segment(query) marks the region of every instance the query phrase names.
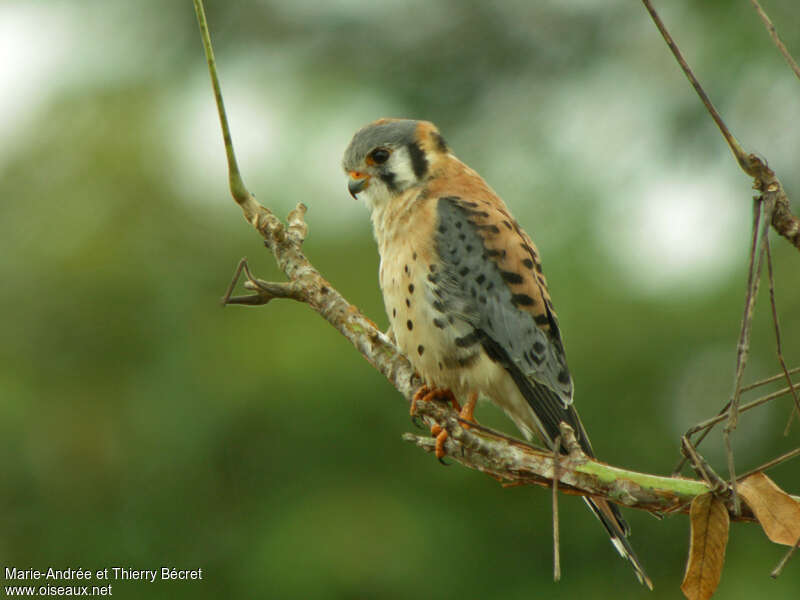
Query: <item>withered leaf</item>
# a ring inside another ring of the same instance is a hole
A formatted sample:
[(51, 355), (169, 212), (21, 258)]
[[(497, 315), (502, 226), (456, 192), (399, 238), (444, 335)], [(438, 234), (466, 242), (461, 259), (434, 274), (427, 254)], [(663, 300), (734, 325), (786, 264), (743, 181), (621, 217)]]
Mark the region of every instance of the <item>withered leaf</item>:
[(706, 600), (712, 596), (720, 580), (724, 559), (729, 530), (729, 515), (724, 503), (708, 492), (693, 499), (690, 510), (690, 519), (691, 527), (689, 556), (681, 589), (688, 600)]
[(747, 477), (737, 484), (737, 491), (751, 509), (761, 525), (768, 538), (775, 543), (793, 546), (800, 537), (800, 504), (789, 495), (778, 487), (771, 479), (762, 472), (758, 472)]

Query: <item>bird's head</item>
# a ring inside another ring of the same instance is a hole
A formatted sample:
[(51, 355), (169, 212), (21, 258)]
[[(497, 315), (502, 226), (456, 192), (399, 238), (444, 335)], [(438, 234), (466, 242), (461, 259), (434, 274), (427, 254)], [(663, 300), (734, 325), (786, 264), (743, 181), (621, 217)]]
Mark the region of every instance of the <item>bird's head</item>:
[(348, 189), (351, 195), (365, 200), (370, 209), (383, 206), (410, 188), (424, 183), (431, 175), (440, 159), (448, 153), (447, 144), (431, 122), (402, 119), (379, 119), (357, 131), (344, 154), (343, 167), (348, 177)]

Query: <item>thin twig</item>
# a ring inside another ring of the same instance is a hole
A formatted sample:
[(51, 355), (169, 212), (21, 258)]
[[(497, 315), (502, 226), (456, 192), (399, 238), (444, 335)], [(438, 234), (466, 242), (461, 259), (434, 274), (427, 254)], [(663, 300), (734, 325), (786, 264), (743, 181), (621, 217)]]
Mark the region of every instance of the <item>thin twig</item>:
[(787, 49), (780, 38), (774, 25), (757, 0), (751, 0), (751, 2), (765, 26), (774, 43), (797, 77), (800, 79), (800, 68)]
[(661, 19), (649, 0), (642, 0), (644, 5), (672, 53), (725, 138), (740, 167), (751, 176), (755, 176), (750, 158), (738, 141), (728, 128), (697, 79), (672, 38)]
[(790, 412), (789, 418), (783, 435), (788, 435), (793, 416), (796, 412), (800, 415), (800, 401), (792, 383), (791, 376), (786, 365), (782, 352), (781, 337), (778, 315), (775, 298), (774, 279), (771, 252), (768, 236), (765, 240), (770, 302), (771, 306), (776, 342), (776, 349), (777, 357), (785, 378), (790, 388), (794, 403), (794, 407)]
[(704, 479), (712, 491), (719, 492), (727, 488), (727, 484), (725, 482), (697, 452), (695, 448), (686, 436), (681, 437), (682, 447), (695, 471)]
[[(779, 380), (785, 377), (785, 373), (782, 372), (772, 376), (752, 383), (742, 387), (740, 392), (745, 392)], [(788, 371), (790, 375), (800, 373), (800, 367), (794, 367)]]
[(560, 475), (560, 455), (559, 451), (561, 444), (561, 435), (556, 437), (553, 446), (553, 474), (552, 497), (553, 529), (554, 581), (558, 582), (561, 578), (560, 551), (559, 518), (558, 507), (558, 483)]
[(764, 471), (781, 463), (789, 460), (799, 455), (800, 455), (800, 448), (796, 448), (788, 452), (765, 463), (738, 476), (738, 480), (740, 481), (753, 474), (759, 472)]
[[(739, 411), (741, 413), (757, 407), (782, 396), (791, 393), (792, 388), (786, 387), (752, 401), (740, 406)], [(726, 409), (716, 416), (700, 423), (694, 426), (688, 430), (686, 435), (692, 435), (698, 432), (703, 431), (707, 432), (712, 427), (728, 418)], [(800, 382), (793, 385), (793, 389), (800, 389)], [(696, 448), (697, 444), (695, 441), (694, 445)]]
[(783, 569), (793, 554), (798, 548), (800, 545), (800, 536), (794, 544), (784, 556), (779, 563), (775, 568), (769, 575), (773, 578), (777, 578), (781, 573)]
[[(729, 439), (729, 431), (735, 428), (738, 417), (738, 402), (741, 392), (741, 379), (747, 359), (749, 348), (749, 336), (752, 312), (758, 285), (758, 278), (754, 273), (756, 262), (761, 216), (761, 202), (755, 201), (753, 205), (753, 219), (749, 258), (747, 288), (744, 311), (737, 349), (737, 356), (733, 391), (731, 397), (725, 406), (719, 411), (718, 416), (727, 415), (728, 423), (724, 434), (730, 468), (732, 460), (732, 454)], [(685, 454), (674, 469), (675, 473), (679, 472), (688, 458)], [(694, 442), (694, 446), (698, 447), (708, 434), (709, 429)], [(685, 432), (687, 437), (698, 430), (694, 427)], [(713, 420), (712, 426), (720, 421)]]

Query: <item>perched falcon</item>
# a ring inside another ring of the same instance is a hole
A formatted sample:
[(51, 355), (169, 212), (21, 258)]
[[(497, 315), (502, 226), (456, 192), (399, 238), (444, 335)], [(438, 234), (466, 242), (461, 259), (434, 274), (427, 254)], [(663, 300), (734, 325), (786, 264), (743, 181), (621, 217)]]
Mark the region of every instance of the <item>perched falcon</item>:
[[(463, 414), (470, 417), (478, 395), (487, 398), (503, 409), (528, 439), (538, 435), (551, 449), (564, 421), (572, 427), (585, 454), (594, 456), (590, 441), (573, 405), (573, 388), (558, 324), (535, 245), (511, 215), (504, 203), (478, 174), (455, 157), (433, 123), (398, 119), (381, 119), (357, 131), (342, 159), (351, 195), (364, 200), (369, 207), (380, 254), (380, 284), (395, 341), (425, 381), (423, 392), (445, 390), (467, 401)], [(653, 587), (626, 538), (630, 529), (615, 506), (602, 499), (584, 498), (607, 530), (615, 547), (632, 565), (640, 581)]]

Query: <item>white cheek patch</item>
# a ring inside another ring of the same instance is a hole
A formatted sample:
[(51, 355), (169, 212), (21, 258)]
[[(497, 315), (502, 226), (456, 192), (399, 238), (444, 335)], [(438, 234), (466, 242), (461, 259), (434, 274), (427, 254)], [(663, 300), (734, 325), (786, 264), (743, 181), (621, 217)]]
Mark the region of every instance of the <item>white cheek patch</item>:
[(407, 147), (404, 146), (396, 149), (392, 154), (389, 163), (389, 168), (395, 175), (394, 183), (397, 189), (402, 191), (408, 187), (417, 183), (417, 178), (414, 172), (410, 155)]

